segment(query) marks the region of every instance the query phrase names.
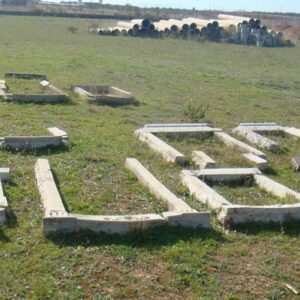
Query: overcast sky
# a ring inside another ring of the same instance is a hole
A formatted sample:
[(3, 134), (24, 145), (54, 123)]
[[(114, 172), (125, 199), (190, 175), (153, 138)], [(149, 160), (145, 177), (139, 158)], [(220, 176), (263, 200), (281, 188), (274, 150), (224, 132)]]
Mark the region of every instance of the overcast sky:
[(244, 10), (253, 11), (292, 12), (296, 12), (300, 13), (300, 0), (234, 0), (185, 0), (183, 1), (175, 0), (122, 0), (103, 0), (103, 3), (108, 4), (108, 3), (115, 4), (128, 4), (136, 6), (149, 7), (163, 7), (186, 8), (206, 9), (225, 10)]

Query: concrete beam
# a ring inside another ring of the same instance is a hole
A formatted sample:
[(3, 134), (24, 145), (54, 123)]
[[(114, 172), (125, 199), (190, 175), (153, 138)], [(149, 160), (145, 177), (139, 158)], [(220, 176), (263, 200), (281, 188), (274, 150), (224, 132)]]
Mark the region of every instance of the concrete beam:
[(259, 174), (253, 176), (257, 185), (263, 189), (275, 195), (276, 196), (284, 198), (287, 197), (295, 197), (295, 199), (300, 200), (300, 193), (290, 189), (282, 184), (278, 183), (271, 179), (263, 175), (257, 175)]
[(163, 201), (168, 205), (169, 209), (173, 211), (188, 212), (195, 211), (189, 207), (182, 199), (180, 199), (169, 190), (150, 173), (139, 161), (133, 158), (127, 158), (125, 162), (126, 168), (130, 170), (138, 179), (142, 184), (148, 188), (151, 193), (159, 200)]
[(300, 171), (300, 156), (296, 157), (294, 157), (291, 162), (292, 162), (293, 167), (296, 172)]
[(279, 145), (275, 142), (253, 131), (246, 129), (238, 127), (234, 129), (233, 128), (233, 132), (245, 138), (251, 143), (259, 147), (265, 148), (273, 152), (277, 152), (279, 149)]
[(223, 130), (222, 129), (209, 127), (205, 126), (190, 127), (188, 126), (182, 126), (174, 127), (176, 126), (171, 126), (169, 127), (165, 126), (163, 127), (145, 127), (141, 129), (145, 132), (152, 133), (162, 133), (178, 135), (180, 134), (183, 135), (212, 134), (215, 132), (219, 132)]
[(228, 146), (235, 148), (237, 147), (238, 148), (247, 152), (249, 152), (254, 154), (260, 157), (265, 158), (266, 158), (266, 155), (262, 152), (258, 150), (251, 146), (232, 137), (226, 133), (222, 132), (217, 132), (214, 134)]
[(85, 215), (71, 214), (68, 216), (76, 218), (76, 231), (91, 231), (95, 233), (118, 234), (125, 234), (132, 231), (141, 231), (160, 226), (166, 224), (166, 220), (161, 216), (157, 214), (134, 215), (120, 216), (97, 216)]
[(284, 131), (289, 134), (300, 138), (300, 129), (298, 129), (294, 127), (287, 127), (289, 128), (285, 128)]
[(202, 181), (196, 177), (192, 175), (189, 171), (184, 170), (181, 174), (182, 184), (188, 188), (191, 195), (195, 196), (196, 199), (203, 203), (208, 205), (208, 206), (214, 210), (218, 210), (224, 205), (230, 205), (232, 204)]
[(181, 164), (183, 164), (187, 161), (184, 155), (163, 141), (151, 133), (147, 133), (142, 130), (137, 130), (136, 132), (135, 130), (135, 135), (142, 141), (148, 144), (148, 146), (154, 150), (156, 152), (160, 153), (165, 160), (169, 162)]
[(247, 206), (233, 205), (223, 206), (217, 217), (220, 222), (224, 224), (231, 224), (254, 223), (272, 223), (270, 222), (278, 223), (282, 223), (285, 221), (300, 220), (300, 203), (293, 205), (285, 205), (263, 206)]
[(10, 176), (10, 169), (8, 168), (0, 168), (0, 180), (5, 181), (5, 180), (9, 180)]
[(7, 208), (8, 206), (7, 199), (4, 195), (2, 184), (1, 179), (0, 182), (0, 207), (3, 208)]
[(36, 136), (38, 137), (32, 136), (18, 136), (14, 137), (4, 137), (4, 140), (0, 147), (2, 148), (23, 149), (37, 149), (44, 148), (50, 146), (59, 146), (62, 142), (62, 138), (58, 136)]
[(216, 162), (210, 157), (207, 155), (202, 151), (193, 151), (192, 154), (192, 158), (194, 163), (201, 168), (213, 168), (216, 166)]
[(43, 205), (46, 213), (47, 214), (53, 211), (57, 211), (61, 212), (66, 213), (65, 206), (64, 208), (63, 202), (57, 189), (50, 167), (49, 163), (47, 159), (38, 159), (35, 165), (35, 175), (38, 189), (41, 196)]
[(270, 167), (268, 161), (252, 153), (246, 153), (242, 155), (244, 157), (255, 165), (259, 170), (263, 171), (269, 168)]
[(90, 93), (82, 88), (74, 86), (71, 86), (71, 90), (81, 98), (85, 100), (96, 100), (96, 97), (91, 93)]

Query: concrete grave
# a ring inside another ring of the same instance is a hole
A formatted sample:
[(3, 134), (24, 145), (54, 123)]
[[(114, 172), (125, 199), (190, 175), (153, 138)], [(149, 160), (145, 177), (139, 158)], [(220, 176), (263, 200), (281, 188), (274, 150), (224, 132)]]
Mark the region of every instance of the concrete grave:
[(294, 169), (296, 172), (300, 171), (300, 156), (296, 157), (295, 156), (292, 160), (292, 164)]
[(70, 140), (67, 133), (63, 131), (56, 127), (46, 129), (53, 135), (49, 136), (14, 136), (0, 137), (0, 149), (28, 150), (31, 149), (39, 149), (52, 146), (70, 145)]
[[(181, 176), (182, 182), (189, 190), (192, 195), (201, 202), (206, 204), (214, 210), (216, 211), (218, 220), (225, 225), (230, 224), (237, 224), (253, 222), (268, 223), (273, 222), (277, 222), (281, 223), (285, 221), (294, 220), (300, 220), (300, 198), (300, 193), (290, 189), (261, 174), (261, 172), (257, 169), (207, 169), (205, 170), (195, 171), (183, 170)], [(255, 182), (259, 187), (276, 196), (284, 198), (289, 197), (294, 197), (299, 202), (294, 204), (280, 205), (257, 206), (245, 205), (234, 205), (228, 201), (211, 187), (204, 182), (204, 180), (208, 181), (212, 179), (227, 181), (237, 180), (241, 179), (241, 176), (251, 176)]]
[(186, 137), (187, 136), (200, 136), (204, 137), (213, 135), (215, 131), (216, 132), (222, 131), (221, 129), (213, 127), (205, 123), (198, 124), (147, 124), (142, 128), (135, 131), (135, 135), (142, 141), (148, 144), (148, 146), (157, 152), (161, 154), (166, 161), (176, 163), (183, 164), (187, 161), (184, 155), (169, 145), (154, 134), (174, 135)]
[(92, 102), (96, 102), (101, 104), (112, 105), (122, 105), (131, 104), (134, 102), (134, 98), (133, 94), (113, 86), (71, 86), (71, 90), (79, 96), (79, 97)]
[(68, 99), (68, 95), (61, 90), (56, 87), (46, 80), (47, 79), (45, 75), (37, 74), (24, 74), (6, 73), (9, 74), (13, 74), (5, 77), (11, 77), (31, 79), (44, 79), (40, 83), (41, 87), (46, 90), (45, 94), (39, 93), (41, 94), (21, 94), (11, 93), (6, 90), (2, 89), (0, 84), (0, 97), (5, 101), (11, 102), (11, 101), (15, 102), (34, 103), (40, 103), (38, 104), (47, 103), (51, 104), (62, 103)]
[(8, 204), (7, 199), (4, 195), (2, 186), (2, 182), (5, 181), (9, 180), (9, 169), (7, 168), (0, 168), (0, 225), (2, 225), (5, 223), (6, 219), (6, 212), (8, 209)]
[(136, 175), (141, 183), (144, 184), (155, 197), (166, 202), (169, 207), (169, 211), (162, 214), (148, 214), (120, 216), (71, 214), (67, 212), (57, 188), (47, 159), (38, 159), (35, 166), (35, 174), (37, 185), (45, 211), (45, 215), (43, 219), (43, 231), (45, 235), (54, 234), (63, 234), (88, 230), (96, 233), (119, 234), (124, 234), (136, 230), (144, 230), (148, 228), (157, 227), (165, 225), (173, 226), (178, 225), (186, 227), (196, 227), (201, 226), (205, 228), (210, 228), (210, 213), (206, 212), (200, 213), (192, 209), (182, 200), (178, 198), (173, 194), (163, 185), (145, 168), (135, 159), (127, 159), (125, 165), (130, 170)]
[(300, 130), (293, 127), (286, 127), (280, 126), (275, 123), (242, 123), (234, 129), (233, 128), (233, 132), (247, 139), (251, 143), (259, 147), (268, 149), (273, 152), (277, 152), (279, 149), (279, 145), (275, 142), (261, 134), (268, 133), (278, 134), (281, 133), (287, 133), (296, 137), (300, 137)]

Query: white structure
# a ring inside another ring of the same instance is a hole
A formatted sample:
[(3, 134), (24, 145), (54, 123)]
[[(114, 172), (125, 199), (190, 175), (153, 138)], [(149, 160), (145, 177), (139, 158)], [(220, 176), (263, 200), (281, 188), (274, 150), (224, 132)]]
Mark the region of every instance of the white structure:
[(161, 226), (167, 224), (171, 226), (198, 227), (210, 228), (210, 213), (206, 212), (201, 213), (192, 209), (182, 200), (178, 198), (163, 185), (135, 159), (126, 159), (126, 167), (136, 175), (141, 183), (148, 187), (149, 191), (157, 198), (167, 203), (169, 207), (169, 211), (161, 214), (148, 214), (120, 216), (71, 214), (66, 211), (59, 193), (55, 184), (48, 160), (44, 159), (38, 159), (35, 166), (35, 173), (37, 184), (45, 211), (45, 215), (43, 219), (43, 230), (45, 235), (52, 234), (69, 233), (88, 230), (95, 233), (120, 234), (124, 234), (136, 230), (144, 230), (148, 228)]
[(6, 219), (6, 212), (8, 208), (8, 204), (7, 199), (4, 195), (2, 185), (2, 181), (6, 181), (9, 180), (9, 172), (10, 172), (9, 168), (0, 168), (0, 225), (2, 225), (5, 223)]

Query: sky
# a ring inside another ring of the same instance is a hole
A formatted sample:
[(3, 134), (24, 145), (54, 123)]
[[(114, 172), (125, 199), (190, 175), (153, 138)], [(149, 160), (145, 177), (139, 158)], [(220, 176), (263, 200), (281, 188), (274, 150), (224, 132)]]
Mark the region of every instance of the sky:
[(295, 12), (300, 13), (300, 0), (182, 0), (126, 0), (103, 0), (103, 4), (129, 4), (134, 6), (149, 7), (164, 7), (183, 8), (192, 9), (190, 8), (203, 9), (223, 10), (232, 11), (242, 10), (251, 11), (258, 11), (281, 12)]

